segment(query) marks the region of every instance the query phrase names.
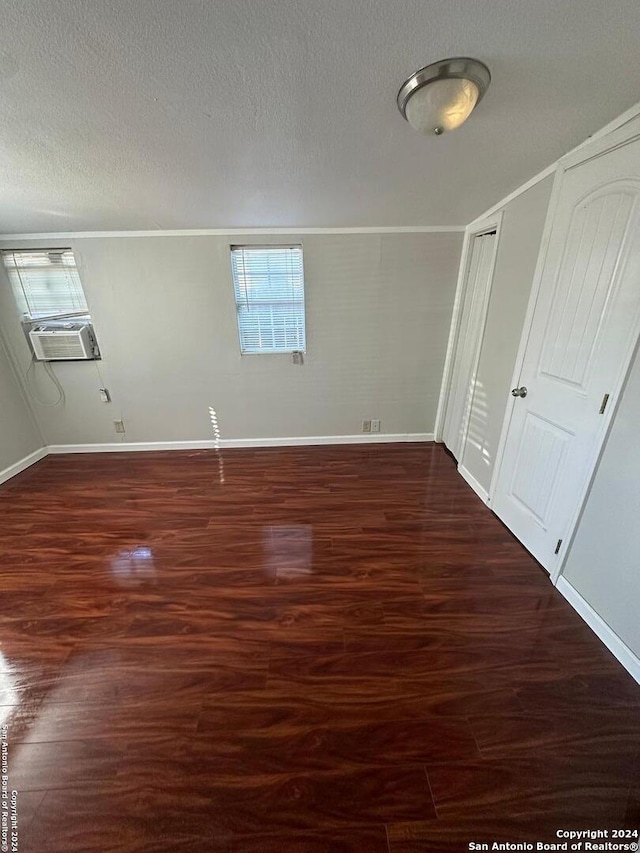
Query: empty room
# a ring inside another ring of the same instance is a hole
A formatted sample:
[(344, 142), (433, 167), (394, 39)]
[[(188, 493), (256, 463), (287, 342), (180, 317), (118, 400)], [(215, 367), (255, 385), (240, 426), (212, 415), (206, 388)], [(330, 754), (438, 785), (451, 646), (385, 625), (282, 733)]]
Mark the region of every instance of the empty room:
[(115, 0), (0, 0), (0, 851), (19, 853), (443, 853), (495, 851), (638, 851), (640, 805), (640, 4), (632, 0)]

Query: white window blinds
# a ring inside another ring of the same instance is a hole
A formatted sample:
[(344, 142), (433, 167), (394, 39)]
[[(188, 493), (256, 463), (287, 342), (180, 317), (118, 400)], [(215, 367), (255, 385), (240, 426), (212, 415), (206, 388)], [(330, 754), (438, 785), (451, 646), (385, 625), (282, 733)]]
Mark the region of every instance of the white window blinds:
[(231, 246), (231, 261), (241, 349), (241, 353), (268, 353), (305, 351), (305, 324), (303, 258), (301, 246)]
[(46, 317), (50, 317), (88, 314), (88, 308), (76, 266), (74, 255), (70, 249), (4, 251), (3, 256), (19, 310), (34, 320)]

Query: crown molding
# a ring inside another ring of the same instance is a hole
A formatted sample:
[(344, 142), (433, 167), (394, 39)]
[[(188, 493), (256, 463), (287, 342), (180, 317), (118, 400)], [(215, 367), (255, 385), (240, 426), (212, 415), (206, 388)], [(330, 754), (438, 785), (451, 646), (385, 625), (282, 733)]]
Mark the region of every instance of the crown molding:
[(8, 234), (0, 234), (0, 241), (36, 240), (51, 239), (60, 240), (79, 239), (142, 237), (181, 237), (204, 236), (256, 236), (287, 235), (320, 235), (434, 233), (453, 233), (464, 232), (466, 226), (400, 226), (374, 227), (360, 227), (276, 228), (197, 229), (159, 230), (51, 232)]
[(565, 153), (550, 165), (514, 190), (472, 221), (467, 228), (472, 226), (495, 213), (519, 196), (538, 183), (554, 173), (559, 165), (567, 158), (594, 142), (617, 130), (640, 116), (640, 102), (638, 102), (604, 126), (590, 135), (580, 143)]
[(36, 232), (30, 233), (0, 234), (0, 241), (37, 240), (57, 240), (136, 237), (245, 236), (296, 235), (387, 234), (432, 233), (459, 233), (494, 214), (511, 201), (550, 175), (554, 173), (559, 163), (582, 148), (618, 129), (636, 118), (640, 115), (640, 101), (568, 151), (547, 167), (519, 186), (466, 225), (454, 226), (424, 226), (420, 225), (392, 226), (316, 227), (230, 228), (154, 230)]
[(467, 227), (467, 229), (473, 229), (475, 225), (492, 216), (499, 211), (512, 201), (549, 176), (555, 173), (558, 163), (556, 160), (553, 164), (547, 167), (523, 184), (518, 187), (482, 214), (474, 219)]

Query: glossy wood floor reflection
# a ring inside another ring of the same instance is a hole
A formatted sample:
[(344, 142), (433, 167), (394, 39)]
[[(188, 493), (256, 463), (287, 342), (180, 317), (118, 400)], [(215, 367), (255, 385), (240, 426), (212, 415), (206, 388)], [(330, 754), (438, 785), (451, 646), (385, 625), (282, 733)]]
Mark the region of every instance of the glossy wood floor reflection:
[(0, 488), (0, 564), (2, 591), (0, 713), (8, 728), (10, 788), (18, 789), (20, 853), (157, 853), (168, 850), (195, 853), (402, 853), (467, 850), (468, 841), (553, 841), (557, 828), (637, 827), (640, 822), (640, 690), (551, 585), (545, 574), (460, 478), (444, 449), (433, 445), (380, 445), (282, 449), (58, 456), (47, 458)]

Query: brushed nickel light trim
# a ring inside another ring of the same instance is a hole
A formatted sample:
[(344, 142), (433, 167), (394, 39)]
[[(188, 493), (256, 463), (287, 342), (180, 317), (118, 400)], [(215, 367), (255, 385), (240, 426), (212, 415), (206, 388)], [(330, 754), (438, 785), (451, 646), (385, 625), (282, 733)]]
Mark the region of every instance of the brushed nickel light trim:
[[(487, 66), (480, 61), (469, 57), (453, 57), (430, 64), (412, 74), (401, 86), (397, 96), (397, 102), (398, 108), (404, 118), (408, 121), (406, 110), (409, 101), (415, 92), (427, 85), (436, 81), (450, 79), (467, 79), (476, 85), (478, 90), (478, 96), (474, 109), (482, 99), (488, 88), (491, 81), (491, 74)], [(443, 132), (442, 128), (434, 127), (434, 134), (439, 135)]]

